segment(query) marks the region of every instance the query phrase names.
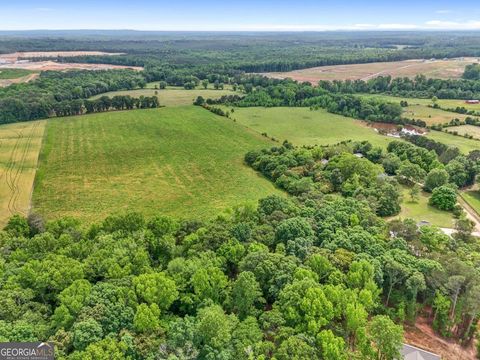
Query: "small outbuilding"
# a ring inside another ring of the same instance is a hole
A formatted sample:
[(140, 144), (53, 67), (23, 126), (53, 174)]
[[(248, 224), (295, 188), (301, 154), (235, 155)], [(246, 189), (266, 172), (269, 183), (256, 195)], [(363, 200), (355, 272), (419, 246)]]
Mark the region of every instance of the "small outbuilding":
[(416, 347), (411, 345), (405, 344), (404, 344), (401, 351), (402, 359), (405, 360), (441, 360), (440, 356), (425, 350)]

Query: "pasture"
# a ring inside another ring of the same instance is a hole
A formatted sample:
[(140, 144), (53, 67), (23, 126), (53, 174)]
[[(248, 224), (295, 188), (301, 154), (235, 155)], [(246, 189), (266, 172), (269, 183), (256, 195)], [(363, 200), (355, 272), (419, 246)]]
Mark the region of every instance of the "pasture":
[[(480, 128), (479, 126), (467, 125), (462, 125), (460, 126), (450, 127), (446, 130), (448, 130), (452, 132), (456, 132), (460, 135), (470, 135), (474, 138), (478, 140), (480, 139)], [(478, 145), (480, 149), (480, 142)]]
[(473, 139), (468, 139), (461, 136), (457, 136), (443, 132), (439, 131), (435, 131), (431, 130), (426, 136), (432, 139), (450, 146), (455, 146), (459, 148), (461, 152), (466, 154), (474, 150), (478, 150), (480, 147), (480, 141)]
[(329, 113), (323, 109), (312, 111), (307, 108), (291, 108), (287, 107), (267, 108), (254, 107), (250, 108), (235, 108), (231, 117), (241, 124), (260, 133), (267, 133), (268, 136), (273, 137), (280, 141), (287, 140), (296, 145), (312, 145), (316, 144), (323, 145), (333, 144), (347, 140), (358, 140), (356, 141), (368, 140), (374, 145), (382, 147), (386, 147), (392, 138), (378, 134), (373, 128), (367, 126), (365, 122), (346, 117), (339, 115)]
[(195, 99), (199, 96), (203, 96), (205, 99), (210, 98), (218, 98), (224, 95), (232, 95), (236, 93), (231, 90), (225, 89), (226, 90), (203, 89), (198, 88), (191, 90), (187, 90), (177, 87), (172, 87), (160, 90), (155, 90), (151, 84), (150, 86), (144, 89), (140, 89), (121, 91), (108, 92), (91, 98), (94, 99), (104, 96), (112, 97), (116, 95), (129, 95), (136, 98), (143, 96), (157, 96), (161, 106), (171, 106), (192, 105)]
[(27, 215), (29, 210), (31, 194), (36, 171), (38, 158), (41, 147), (46, 121), (37, 121), (33, 122), (18, 123), (5, 125), (0, 126), (0, 227), (4, 226), (10, 217), (14, 214), (18, 214)]
[(140, 211), (146, 215), (163, 214), (187, 218), (208, 218), (231, 206), (257, 200), (272, 193), (284, 194), (270, 182), (245, 165), (242, 160), (247, 151), (271, 146), (273, 142), (227, 119), (215, 115), (198, 106), (112, 112), (49, 120), (33, 197), (34, 210), (49, 219), (68, 215), (96, 222), (109, 214), (131, 210)]
[[(432, 125), (449, 123), (453, 119), (458, 119), (463, 121), (469, 116), (466, 115), (437, 108), (433, 108), (429, 105), (433, 104), (430, 99), (413, 98), (395, 97), (395, 96), (371, 94), (361, 94), (362, 97), (397, 103), (403, 100), (407, 101), (408, 105), (404, 110), (402, 116), (408, 119), (419, 119), (425, 121), (430, 126)], [(437, 104), (444, 108), (453, 108), (457, 106), (464, 106), (460, 104), (465, 104), (465, 101), (461, 100), (438, 100)]]
[(264, 75), (276, 78), (291, 78), (298, 81), (307, 81), (315, 84), (322, 80), (367, 80), (378, 76), (407, 77), (413, 78), (417, 75), (422, 74), (428, 77), (445, 79), (454, 78), (460, 78), (463, 73), (465, 66), (478, 61), (476, 58), (465, 58), (462, 60), (458, 59), (438, 60), (410, 60), (390, 62), (381, 62), (358, 64), (324, 66), (291, 71), (289, 72), (279, 72), (267, 73)]

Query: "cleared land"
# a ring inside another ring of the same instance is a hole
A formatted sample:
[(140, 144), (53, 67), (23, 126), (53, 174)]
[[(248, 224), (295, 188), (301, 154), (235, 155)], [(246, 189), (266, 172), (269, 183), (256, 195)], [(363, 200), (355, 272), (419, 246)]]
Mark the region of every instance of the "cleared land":
[(113, 212), (132, 210), (140, 211), (148, 215), (159, 213), (189, 218), (194, 217), (207, 218), (233, 205), (256, 200), (269, 194), (282, 192), (243, 163), (244, 154), (250, 150), (270, 146), (272, 142), (238, 124), (213, 114), (199, 107), (188, 106), (182, 107), (115, 112), (49, 120), (33, 198), (34, 209), (49, 219), (67, 215), (95, 221)]
[(268, 136), (274, 137), (280, 141), (287, 140), (296, 145), (312, 145), (317, 144), (322, 145), (333, 144), (347, 140), (367, 140), (377, 146), (386, 147), (392, 138), (378, 134), (373, 128), (367, 126), (365, 122), (349, 118), (339, 115), (329, 113), (323, 109), (312, 111), (307, 108), (291, 108), (287, 107), (271, 108), (266, 108), (255, 107), (251, 108), (235, 108), (232, 117), (240, 123), (260, 133), (267, 133)]
[(354, 80), (358, 79), (367, 80), (379, 76), (384, 76), (389, 75), (393, 77), (408, 77), (412, 78), (419, 74), (434, 78), (459, 78), (463, 73), (465, 66), (478, 61), (476, 58), (462, 58), (460, 59), (436, 60), (409, 60), (393, 62), (380, 62), (364, 64), (358, 64), (325, 66), (305, 69), (288, 72), (279, 72), (264, 74), (274, 78), (291, 78), (298, 81), (307, 81), (315, 84), (321, 80)]
[[(460, 125), (462, 126), (449, 127), (448, 130), (452, 132), (456, 132), (461, 135), (465, 135), (465, 134), (473, 136), (473, 138), (478, 139), (476, 140), (480, 139), (480, 127), (471, 125)], [(479, 149), (480, 147), (480, 142), (478, 145)]]
[(402, 219), (411, 218), (420, 221), (427, 221), (431, 224), (440, 227), (449, 228), (453, 228), (453, 218), (451, 213), (437, 209), (427, 204), (431, 194), (422, 191), (417, 202), (412, 202), (409, 193), (409, 189), (406, 187), (402, 187), (403, 200), (401, 206), (401, 213), (397, 216)]
[(21, 58), (50, 58), (54, 59), (58, 57), (66, 57), (88, 55), (118, 55), (122, 53), (110, 53), (95, 51), (55, 51), (51, 52), (19, 52), (7, 54), (0, 54), (0, 70), (3, 68), (20, 69), (24, 69), (32, 71), (37, 71), (56, 70), (60, 71), (70, 69), (102, 70), (105, 69), (116, 69), (129, 68), (137, 70), (141, 70), (141, 67), (126, 66), (121, 66), (106, 64), (70, 63), (60, 63), (53, 61), (33, 61), (21, 60)]
[(471, 151), (480, 149), (480, 141), (473, 139), (467, 139), (461, 136), (457, 136), (443, 132), (439, 131), (430, 131), (426, 136), (432, 139), (450, 146), (455, 146), (459, 148), (461, 152), (466, 154)]
[(18, 123), (0, 126), (0, 227), (3, 227), (11, 216), (18, 213), (24, 215), (28, 213), (30, 202), (32, 188), (34, 181), (37, 165), (38, 157), (41, 147), (46, 121), (37, 121), (33, 122)]
[(0, 70), (0, 87), (4, 87), (16, 83), (21, 83), (30, 81), (38, 77), (38, 73), (29, 70), (21, 69), (15, 69), (5, 68)]
[(224, 95), (231, 95), (236, 94), (234, 91), (230, 90), (198, 89), (186, 90), (182, 88), (170, 88), (159, 90), (157, 90), (150, 88), (132, 90), (107, 92), (91, 98), (94, 99), (104, 96), (112, 97), (116, 95), (129, 95), (136, 98), (143, 96), (154, 96), (156, 91), (161, 106), (171, 106), (192, 105), (195, 99), (199, 96), (203, 96), (205, 99), (210, 98), (218, 98)]

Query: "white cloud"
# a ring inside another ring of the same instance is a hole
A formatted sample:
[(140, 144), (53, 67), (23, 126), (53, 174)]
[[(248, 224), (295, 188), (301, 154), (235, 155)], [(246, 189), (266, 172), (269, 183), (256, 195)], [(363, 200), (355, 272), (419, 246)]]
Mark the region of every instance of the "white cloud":
[(387, 24), (389, 23), (385, 24), (381, 24), (377, 25), (377, 28), (380, 29), (390, 29), (394, 30), (399, 29), (417, 29), (418, 27), (418, 25), (412, 24), (407, 24), (395, 23)]
[(452, 13), (452, 10), (444, 9), (442, 10), (437, 10), (436, 13), (439, 14), (448, 14)]
[(474, 20), (462, 22), (450, 21), (436, 20), (432, 20), (425, 23), (427, 28), (436, 29), (460, 30), (475, 30), (480, 29), (480, 21), (474, 21)]

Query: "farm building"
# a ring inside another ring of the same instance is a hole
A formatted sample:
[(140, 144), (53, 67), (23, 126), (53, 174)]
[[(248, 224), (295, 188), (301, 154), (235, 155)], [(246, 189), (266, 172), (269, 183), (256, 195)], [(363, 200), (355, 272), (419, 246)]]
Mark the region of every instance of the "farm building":
[(466, 100), (466, 102), (464, 103), (469, 104), (480, 104), (480, 100)]
[(441, 360), (440, 356), (430, 352), (421, 349), (410, 345), (404, 344), (402, 349), (401, 352), (401, 356), (402, 354), (404, 360)]

